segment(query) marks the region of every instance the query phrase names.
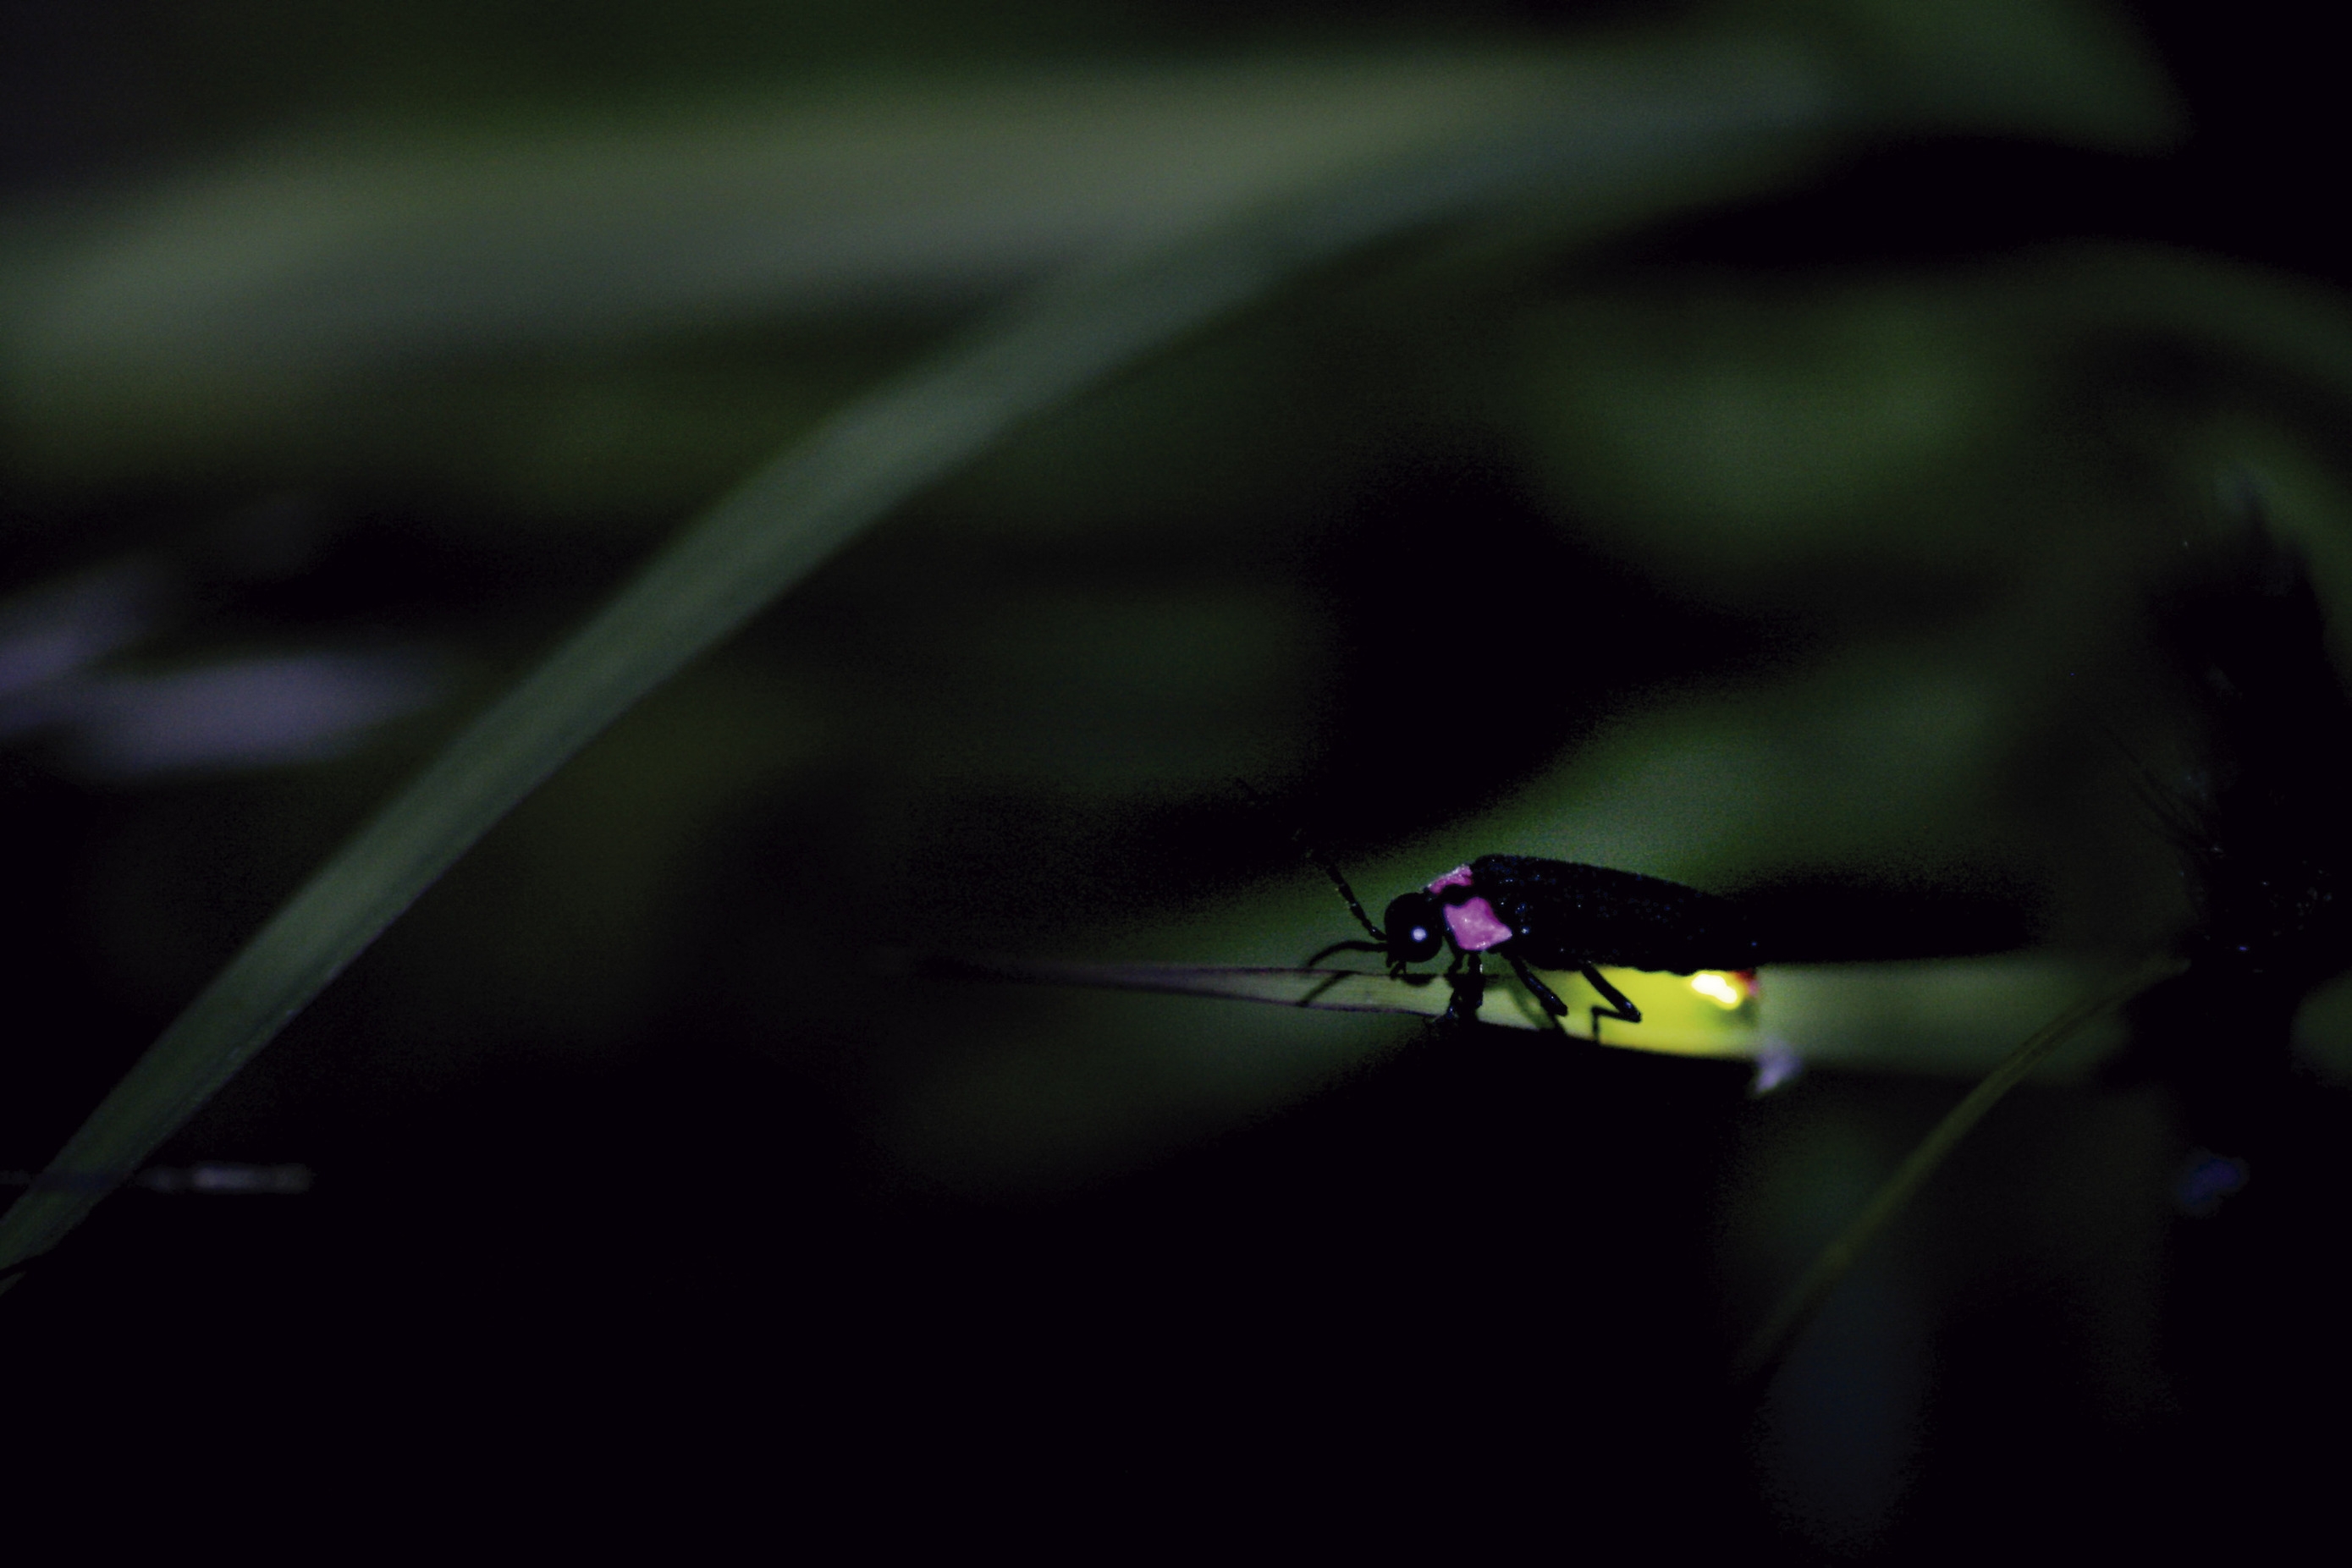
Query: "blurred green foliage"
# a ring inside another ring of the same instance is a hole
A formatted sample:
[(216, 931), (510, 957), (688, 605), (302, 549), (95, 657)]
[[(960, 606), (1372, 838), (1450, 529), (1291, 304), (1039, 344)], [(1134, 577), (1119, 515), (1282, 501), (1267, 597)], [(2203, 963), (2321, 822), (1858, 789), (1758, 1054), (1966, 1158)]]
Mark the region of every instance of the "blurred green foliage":
[[(752, 1061), (786, 1091), (720, 1124), (842, 1145), (862, 1181), (965, 1195), (1060, 1194), (1291, 1105), (1399, 1049), (1409, 1023), (1184, 998), (941, 984), (867, 962), (874, 949), (1283, 965), (1350, 931), (1328, 888), (1230, 788), (1247, 778), (1334, 852), (1374, 904), (1480, 852), (1549, 853), (1828, 912), (1819, 960), (1765, 974), (1763, 1024), (1819, 1070), (1741, 1118), (1717, 1247), (1726, 1340), (1739, 1334), (1973, 1073), (2190, 919), (2176, 858), (2144, 794), (2198, 766), (2198, 700), (2155, 653), (2150, 604), (2195, 578), (2230, 524), (2216, 486), (2250, 477), (2334, 608), (2352, 604), (2352, 312), (2317, 286), (2089, 228), (1913, 245), (1895, 201), (1866, 171), (1939, 179), (1935, 150), (2065, 157), (2053, 183), (2140, 168), (2184, 134), (2180, 108), (2122, 18), (2075, 0), (1775, 0), (1672, 6), (953, 5), (244, 4), (143, 11), (110, 68), (142, 86), (119, 149), (20, 173), (0, 224), (0, 559), (16, 600), (128, 561), (167, 585), (140, 642), (68, 674), (171, 672), (272, 649), (415, 644), (437, 660), (439, 700), (312, 765), (97, 778), (5, 688), (16, 920), (5, 952), (25, 1014), (77, 1020), (26, 1039), (0, 1110), (1, 1165), (37, 1165), (259, 925), (460, 730), (748, 473), (922, 379), (1033, 290), (1281, 215), (1552, 115), (1579, 137), (1551, 183), (1429, 226), (1373, 208), (1268, 293), (1127, 362), (862, 529), (754, 623), (635, 706), (501, 821), (180, 1135), (191, 1154), (332, 1161), (299, 1143), (506, 1115), (495, 1141), (529, 1149), (567, 1082), (734, 1084)], [(1817, 1543), (1865, 1543), (1900, 1491), (1927, 1317), (2002, 1267), (2047, 1283), (2114, 1410), (2162, 1404), (2154, 1306), (2171, 1135), (2151, 1100), (2082, 1089), (2120, 1025), (2075, 1042), (1853, 1283), (1890, 1351), (1885, 1473), (1826, 1491), (1786, 1421), (1764, 1458)], [(2352, 1082), (2352, 991), (2338, 984), (2304, 1010), (2295, 1045), (2317, 1074)], [(220, 567), (268, 532), (283, 559)]]
[[(698, 904), (814, 978), (866, 940), (1208, 958), (1286, 958), (1330, 924), (1323, 894), (1269, 859), (1214, 817), (1227, 779), (1298, 785), (1375, 889), (1485, 846), (1601, 861), (1733, 889), (1804, 876), (1969, 892), (2024, 909), (2045, 941), (2121, 950), (2159, 942), (2182, 917), (2164, 846), (2135, 812), (2102, 727), (2160, 754), (2179, 727), (2137, 653), (2138, 614), (2246, 430), (2293, 459), (2264, 399), (2340, 396), (2344, 359), (2290, 364), (2231, 300), (2344, 336), (2334, 309), (2199, 264), (2102, 251), (1809, 273), (1648, 264), (1619, 240), (1675, 209), (1751, 200), (1886, 136), (1963, 131), (2153, 149), (2175, 132), (2166, 92), (2127, 36), (2095, 7), (1726, 5), (1569, 39), (1471, 12), (1357, 23), (1033, 7), (1014, 28), (955, 7), (568, 12), (562, 28), (530, 7), (343, 9), (289, 26), (275, 6), (217, 6), (173, 23), (184, 58), (186, 156), (157, 173), (25, 225), (6, 267), (9, 442), (22, 556), (52, 559), (78, 520), (140, 496), (181, 517), (278, 491), (410, 557), (399, 614), (438, 614), (481, 672), (509, 666), (684, 511), (1020, 281), (1390, 159), (1556, 92), (1659, 94), (1709, 52), (1750, 50), (1811, 129), (1728, 165), (1701, 144), (1637, 202), (1605, 193), (1365, 256), (1044, 418), (836, 561), (782, 613), (602, 740), (424, 905), (384, 958), (363, 1030), (408, 1083), (423, 1038), (628, 1042), (665, 988), (742, 988), (685, 956)], [(86, 885), (94, 948), (151, 1009), (184, 993), (415, 751), (393, 745), (325, 773), (124, 803)], [(1176, 1114), (1153, 1082), (1117, 1090), (1132, 1031), (1024, 1024), (1106, 1084), (1063, 1096), (1102, 1158), (1150, 1148), (1113, 1102)], [(961, 1082), (987, 1051), (858, 1009), (831, 1021), (886, 1104), (945, 1053)], [(2186, 340), (2261, 395), (2195, 402), (2148, 394), (2140, 354)], [(730, 844), (797, 816), (774, 874), (824, 901), (713, 887)], [(1486, 660), (1421, 643), (1444, 596), (1524, 635)], [(1453, 734), (1456, 758), (1382, 776), (1383, 758)], [(757, 988), (780, 1036), (812, 993)], [(1447, 659), (1489, 690), (1449, 716)], [(969, 999), (1042, 1020), (1062, 1003)]]
[[(1597, 174), (1430, 231), (1388, 229), (1045, 414), (861, 534), (750, 629), (639, 705), (493, 831), (184, 1134), (268, 1159), (289, 1129), (421, 1116), (510, 1070), (662, 1076), (734, 1058), (767, 1062), (898, 1182), (982, 1193), (1058, 1191), (1265, 1114), (1398, 1046), (1405, 1025), (1174, 998), (949, 987), (867, 973), (872, 947), (1284, 964), (1348, 931), (1330, 893), (1228, 789), (1246, 777), (1313, 827), (1374, 901), (1485, 851), (1557, 854), (1764, 896), (1793, 888), (1890, 915), (1889, 962), (1767, 975), (1766, 1026), (1833, 1072), (1755, 1111), (1724, 1251), (1727, 1322), (1741, 1324), (1950, 1095), (1943, 1082), (1860, 1088), (1843, 1070), (1964, 1077), (2189, 917), (2175, 860), (2140, 791), (2196, 755), (2195, 704), (2150, 653), (2149, 601), (2196, 574), (2226, 474), (2253, 475), (2334, 606), (2352, 596), (2342, 437), (2352, 393), (2352, 320), (2335, 296), (2233, 264), (2089, 235), (1922, 256), (1875, 233), (1743, 251), (1777, 208), (1877, 157), (1951, 138), (2155, 156), (2181, 131), (2146, 51), (2103, 9), (2053, 0), (1603, 7), (1543, 22), (1518, 8), (1142, 7), (205, 5), (156, 24), (156, 130), (136, 158), (25, 193), (0, 231), (0, 548), (20, 584), (184, 547), (267, 505), (300, 517), (308, 553), (275, 584), (215, 595), (135, 653), (165, 671), (254, 646), (407, 636), (441, 655), (443, 700), (343, 758), (292, 770), (101, 782), (26, 741), (20, 882), (42, 891), (13, 983), (90, 1015), (79, 1044), (14, 1095), (6, 1132), (35, 1163), (338, 842), (681, 526), (845, 406), (919, 380), (974, 321), (1081, 266), (1139, 256), (1564, 108), (1585, 111)], [(2160, 1190), (2166, 1149), (2148, 1107), (2053, 1092), (2006, 1156), (1961, 1172), (2034, 1225), (2128, 1404), (2149, 1386), (2149, 1225), (2102, 1225)], [(2345, 1078), (2352, 1005), (2326, 993), (2297, 1037), (2320, 1071)], [(1941, 1254), (1901, 1237), (1884, 1289), (1975, 1267), (1978, 1234)], [(1902, 954), (1902, 911), (1969, 915), (1925, 929)]]

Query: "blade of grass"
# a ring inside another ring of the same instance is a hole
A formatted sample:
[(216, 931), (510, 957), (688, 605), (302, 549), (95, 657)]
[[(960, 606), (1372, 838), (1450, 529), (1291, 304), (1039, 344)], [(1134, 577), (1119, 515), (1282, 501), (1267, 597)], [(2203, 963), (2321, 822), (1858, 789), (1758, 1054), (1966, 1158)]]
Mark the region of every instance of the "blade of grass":
[(1823, 1248), (1802, 1276), (1785, 1292), (1768, 1317), (1742, 1348), (1734, 1364), (1735, 1380), (1743, 1385), (1759, 1383), (1771, 1373), (1800, 1333), (1878, 1234), (1895, 1217), (1969, 1133), (2007, 1094), (2054, 1051), (2085, 1027), (2183, 969), (2183, 961), (2168, 958), (2140, 970), (2125, 983), (2073, 1005), (2021, 1043), (1947, 1113), (1846, 1227)]
[[(929, 979), (1003, 981), (1022, 984), (1110, 989), (1254, 1001), (1313, 1009), (1437, 1017), (1446, 1011), (1452, 993), (1438, 976), (1430, 973), (1394, 980), (1383, 974), (1343, 970), (1272, 967), (1163, 964), (1108, 964), (925, 955), (912, 961), (909, 971)], [(1531, 1030), (1546, 1027), (1521, 1009), (1495, 1008), (1492, 997), (1487, 1003), (1496, 1024)]]
[(1020, 423), (1169, 343), (1266, 296), (1301, 273), (1366, 246), (1511, 202), (1542, 199), (1599, 230), (1720, 189), (1727, 171), (1785, 167), (1837, 121), (1837, 107), (1802, 58), (1777, 50), (1615, 62), (1537, 116), (1493, 127), (1406, 164), (1374, 170), (1169, 246), (1084, 267), (991, 321), (936, 360), (844, 411), (696, 521), (581, 630), (478, 718), (280, 909), (143, 1055), (0, 1221), (0, 1271), (49, 1250), (231, 1078), (499, 819), (635, 701), (742, 625), (879, 516), (979, 454)]
[[(1244, 1000), (1309, 1009), (1438, 1018), (1449, 1010), (1454, 993), (1444, 976), (1434, 971), (1398, 976), (1347, 969), (1157, 963), (1104, 963), (925, 955), (911, 961), (886, 957), (883, 967), (934, 978), (1001, 981)], [(1701, 1023), (1676, 1015), (1675, 993), (1687, 989), (1687, 978), (1612, 968), (1607, 973), (1630, 994), (1637, 994), (1650, 1018), (1643, 1025), (1613, 1029), (1605, 1042), (1622, 1049), (1720, 1057), (1753, 1056), (1760, 1044), (1752, 1007), (1721, 1012), (1716, 1004), (1700, 1005)], [(1550, 1033), (1556, 1025), (1507, 975), (1488, 974), (1476, 1019), (1487, 1026)], [(1571, 1038), (1591, 1039), (1588, 1007), (1599, 999), (1573, 975), (1549, 974), (1549, 981), (1570, 1004), (1569, 1016), (1556, 1027)]]

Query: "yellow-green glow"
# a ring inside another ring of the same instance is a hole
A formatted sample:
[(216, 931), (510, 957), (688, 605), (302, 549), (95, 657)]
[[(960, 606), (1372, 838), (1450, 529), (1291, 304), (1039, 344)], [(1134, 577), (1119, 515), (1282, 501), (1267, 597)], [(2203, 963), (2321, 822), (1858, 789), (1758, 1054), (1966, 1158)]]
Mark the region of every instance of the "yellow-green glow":
[[(1602, 973), (1642, 1011), (1643, 1021), (1638, 1026), (1603, 1019), (1600, 1042), (1610, 1047), (1701, 1057), (1754, 1057), (1760, 1040), (1760, 1008), (1751, 977), (1725, 971), (1706, 971), (1693, 977), (1608, 967)], [(1592, 1007), (1603, 999), (1577, 973), (1544, 972), (1542, 977), (1570, 1009), (1562, 1026), (1572, 1035), (1590, 1037)], [(1506, 979), (1490, 980), (1481, 1015), (1485, 1021), (1523, 1027), (1547, 1027), (1519, 988)]]
[(1721, 972), (1702, 972), (1690, 977), (1689, 989), (1728, 1009), (1739, 1008), (1745, 999), (1742, 990), (1730, 977)]

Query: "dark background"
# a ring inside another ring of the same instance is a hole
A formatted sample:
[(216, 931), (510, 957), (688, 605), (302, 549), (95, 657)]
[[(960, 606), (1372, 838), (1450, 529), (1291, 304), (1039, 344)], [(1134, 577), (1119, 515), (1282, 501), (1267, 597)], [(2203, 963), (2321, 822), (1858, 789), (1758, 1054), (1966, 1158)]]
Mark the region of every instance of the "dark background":
[[(1980, 566), (1906, 572), (1844, 535), (1748, 598), (1681, 582), (1543, 486), (1504, 416), (1452, 415), (1454, 315), (1368, 265), (1205, 343), (891, 524), (527, 807), (157, 1159), (304, 1162), (317, 1179), (299, 1198), (124, 1192), (0, 1303), (19, 1369), (16, 1430), (56, 1454), (171, 1453), (263, 1497), (356, 1482), (417, 1511), (478, 1497), (559, 1529), (645, 1511), (664, 1534), (734, 1515), (793, 1545), (824, 1522), (1003, 1541), (1443, 1537), (1914, 1562), (1999, 1549), (2221, 1552), (2324, 1517), (2344, 1373), (2332, 1228), (2347, 1184), (2344, 1092), (2280, 1057), (2246, 1192), (2193, 1215), (2174, 1190), (2200, 1126), (2180, 1074), (2025, 1092), (1959, 1156), (1763, 1396), (1728, 1386), (1729, 1350), (1806, 1253), (1741, 1205), (1818, 1156), (1847, 1210), (1960, 1092), (1936, 1077), (1825, 1071), (1759, 1101), (1743, 1067), (1391, 1026), (1322, 1085), (1134, 1138), (1130, 1155), (1001, 1169), (903, 1133), (905, 1096), (969, 1037), (1110, 1051), (1141, 1013), (871, 983), (862, 951), (883, 942), (1047, 953), (1139, 950), (1297, 873), (1287, 846), (1205, 777), (1129, 789), (1160, 742), (1243, 760), (1348, 864), (1480, 815), (1625, 713), (1788, 679), (1826, 651), (1918, 634), (1962, 647), (2011, 559), (1990, 527)], [(920, 357), (942, 322), (913, 311), (828, 333), (761, 325), (520, 362), (489, 352), (388, 389), (388, 437), (297, 437), (275, 455), (62, 465), (12, 439), (0, 568), (30, 586), (135, 557), (168, 581), (156, 667), (262, 646), (426, 646), (443, 696), (339, 760), (144, 780), (95, 774), (54, 731), (5, 758), (9, 1034), (0, 1166), (37, 1166), (206, 975), (435, 742), (802, 415)], [(794, 74), (1554, 37), (1653, 15), (1626, 5), (908, 8), (900, 17), (704, 5), (670, 19), (522, 5), (293, 14), (279, 6), (7, 5), (0, 14), (0, 178), (28, 226), (330, 113), (471, 124), (624, 109)], [(2182, 99), (2190, 131), (2171, 152), (2127, 155), (1965, 137), (1882, 144), (1784, 193), (1651, 226), (1519, 286), (1531, 296), (1986, 277), (2055, 241), (2158, 243), (2342, 286), (2328, 31), (2307, 7), (2131, 7)], [(2179, 912), (2143, 891), (2105, 924), (2071, 891), (2116, 863), (2167, 875), (2170, 849), (2091, 744), (2029, 752), (1979, 821), (1922, 821), (1921, 841), (1959, 843), (1940, 869), (1786, 854), (1710, 868), (1821, 959), (1939, 958), (2062, 941), (2162, 939)], [(698, 418), (745, 386), (774, 419), (685, 443), (634, 502), (513, 504), (452, 434), (468, 415), (656, 384)], [(1011, 707), (964, 737), (959, 674), (1097, 657), (1084, 605), (1141, 627), (1166, 591), (1178, 641), (1256, 615), (1265, 675), (1202, 695), (1047, 686), (1046, 712), (1139, 701), (1146, 718), (996, 758)], [(1572, 677), (1479, 685), (1449, 677), (1426, 645), (1433, 517), (1583, 608), (1496, 606), (1483, 628), (1514, 664), (1576, 639)], [(2111, 636), (2130, 736), (2197, 735), (2200, 695), (2162, 669), (2155, 618)], [(1114, 515), (1165, 480), (1181, 499), (1105, 545), (1026, 514)], [(1178, 1034), (1220, 1030), (1220, 1003), (1174, 1002), (1150, 1016)], [(1472, 312), (1467, 362), (1507, 334)], [(2063, 873), (2034, 844), (2096, 842)], [(775, 737), (811, 712), (824, 744)], [(953, 743), (969, 767), (910, 763)]]

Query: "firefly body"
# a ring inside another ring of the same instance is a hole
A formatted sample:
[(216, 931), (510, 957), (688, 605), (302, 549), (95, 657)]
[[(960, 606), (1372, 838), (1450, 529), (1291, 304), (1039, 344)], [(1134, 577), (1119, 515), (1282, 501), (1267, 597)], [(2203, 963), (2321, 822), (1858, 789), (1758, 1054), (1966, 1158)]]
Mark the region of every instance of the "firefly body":
[(1390, 903), (1381, 926), (1374, 926), (1336, 868), (1323, 862), (1350, 908), (1375, 940), (1334, 943), (1309, 963), (1342, 949), (1381, 953), (1392, 977), (1450, 948), (1454, 995), (1447, 1018), (1474, 1018), (1483, 995), (1482, 959), (1491, 952), (1507, 961), (1520, 981), (1556, 1020), (1569, 1009), (1533, 970), (1577, 970), (1609, 1004), (1591, 1009), (1595, 1040), (1603, 1017), (1638, 1024), (1641, 1011), (1598, 972), (1601, 966), (1689, 974), (1704, 969), (1750, 970), (1759, 963), (1762, 946), (1742, 909), (1732, 901), (1661, 879), (1606, 868), (1528, 856), (1490, 853)]

